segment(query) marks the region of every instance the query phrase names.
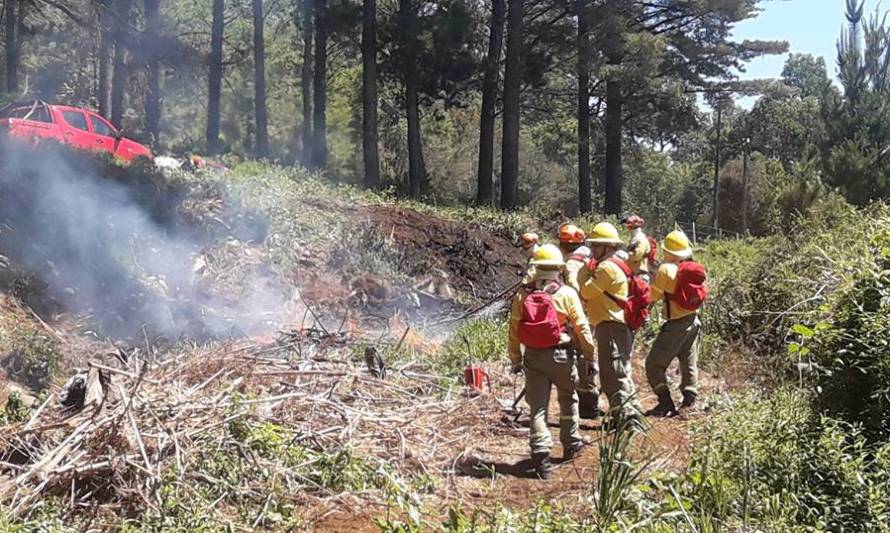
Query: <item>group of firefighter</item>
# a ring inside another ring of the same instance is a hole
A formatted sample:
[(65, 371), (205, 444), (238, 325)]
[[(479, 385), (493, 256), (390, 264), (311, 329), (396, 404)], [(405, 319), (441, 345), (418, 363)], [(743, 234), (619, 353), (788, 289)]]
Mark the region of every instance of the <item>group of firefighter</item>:
[[(579, 418), (596, 419), (605, 414), (599, 409), (600, 391), (607, 397), (611, 423), (627, 423), (636, 428), (641, 427), (641, 416), (671, 417), (679, 414), (665, 375), (674, 358), (679, 360), (682, 398), (680, 409), (692, 408), (697, 400), (699, 340), (702, 326), (697, 313), (707, 295), (704, 268), (693, 260), (693, 248), (687, 236), (679, 229), (668, 234), (661, 245), (644, 233), (644, 222), (639, 216), (629, 216), (620, 221), (631, 233), (626, 245), (614, 224), (599, 222), (588, 235), (574, 223), (560, 226), (557, 244), (542, 244), (537, 234), (527, 233), (520, 237), (520, 245), (529, 258), (529, 267), (512, 302), (509, 332), (509, 355), (514, 373), (525, 373), (526, 399), (530, 409), (530, 443), (532, 463), (537, 477), (549, 478), (552, 440), (546, 421), (552, 385), (556, 387), (560, 413), (559, 424), (564, 460), (571, 460), (587, 442), (579, 432)], [(663, 324), (645, 360), (646, 377), (659, 403), (652, 409), (642, 414), (632, 379), (631, 356), (637, 332), (648, 319), (650, 307), (663, 301)]]

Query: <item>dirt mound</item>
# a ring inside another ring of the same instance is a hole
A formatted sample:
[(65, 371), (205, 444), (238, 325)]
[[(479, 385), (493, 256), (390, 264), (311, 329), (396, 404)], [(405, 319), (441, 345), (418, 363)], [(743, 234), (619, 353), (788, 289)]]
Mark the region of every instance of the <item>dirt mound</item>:
[(451, 284), (462, 291), (477, 298), (488, 299), (519, 279), (517, 275), (525, 270), (525, 261), (520, 251), (508, 240), (477, 224), (445, 220), (410, 209), (387, 206), (374, 206), (365, 208), (369, 220), (384, 234), (391, 237), (395, 244), (410, 253), (402, 266), (408, 275), (425, 276), (438, 269), (446, 273)]

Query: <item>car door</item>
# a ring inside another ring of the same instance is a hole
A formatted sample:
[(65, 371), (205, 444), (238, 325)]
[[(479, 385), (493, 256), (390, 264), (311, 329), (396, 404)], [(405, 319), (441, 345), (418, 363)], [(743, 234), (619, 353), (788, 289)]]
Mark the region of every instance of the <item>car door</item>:
[(61, 114), (63, 119), (66, 124), (62, 131), (63, 141), (70, 146), (82, 150), (94, 150), (95, 143), (93, 139), (93, 135), (90, 131), (87, 121), (87, 117), (83, 111), (74, 109), (62, 109)]
[(93, 147), (92, 149), (113, 154), (115, 153), (117, 144), (116, 133), (114, 129), (105, 119), (94, 113), (87, 113), (89, 118), (93, 136)]

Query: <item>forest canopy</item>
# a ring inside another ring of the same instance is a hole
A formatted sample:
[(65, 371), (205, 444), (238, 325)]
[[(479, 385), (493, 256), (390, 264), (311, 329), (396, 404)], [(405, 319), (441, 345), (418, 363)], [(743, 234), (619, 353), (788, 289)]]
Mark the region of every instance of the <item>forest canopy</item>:
[[(322, 171), (334, 181), (395, 190), (398, 194), (444, 203), (475, 203), (512, 209), (520, 206), (611, 214), (639, 211), (658, 223), (696, 222), (729, 232), (762, 234), (824, 193), (835, 190), (857, 205), (888, 197), (888, 60), (890, 29), (878, 8), (869, 13), (863, 1), (850, 0), (835, 59), (791, 53), (779, 79), (741, 80), (746, 64), (755, 58), (788, 51), (785, 41), (734, 40), (732, 28), (763, 10), (761, 0), (701, 1), (672, 0), (646, 1), (588, 0), (538, 2), (462, 0), (211, 0), (199, 2), (153, 0), (5, 0), (3, 14), (5, 46), (4, 101), (34, 98), (93, 108), (159, 153), (223, 154), (227, 157), (265, 158)], [(756, 98), (749, 110), (738, 104), (742, 96)]]

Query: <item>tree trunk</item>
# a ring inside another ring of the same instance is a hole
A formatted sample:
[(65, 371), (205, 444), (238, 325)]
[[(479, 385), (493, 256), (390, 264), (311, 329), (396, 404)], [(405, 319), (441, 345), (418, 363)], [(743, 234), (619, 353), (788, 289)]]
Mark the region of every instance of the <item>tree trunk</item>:
[(749, 148), (747, 142), (746, 142), (743, 153), (742, 182), (742, 200), (741, 213), (742, 217), (741, 226), (742, 234), (747, 234), (749, 222), (748, 219), (749, 197), (748, 169), (749, 153)]
[(362, 53), (363, 70), (362, 83), (363, 113), (362, 136), (364, 171), (364, 184), (366, 188), (376, 189), (380, 187), (377, 114), (378, 110), (377, 68), (376, 47), (376, 0), (363, 0)]
[(328, 32), (326, 20), (327, 13), (326, 0), (316, 0), (315, 9), (315, 57), (313, 79), (313, 168), (322, 169), (326, 166), (328, 156), (326, 134), (326, 102), (327, 50)]
[(718, 101), (716, 105), (716, 128), (714, 169), (713, 188), (713, 203), (712, 224), (715, 230), (720, 228), (719, 220), (720, 204), (719, 200), (720, 190), (721, 147), (722, 113), (722, 102)]
[(111, 69), (112, 57), (113, 36), (111, 30), (112, 19), (111, 12), (111, 0), (103, 0), (99, 2), (99, 37), (97, 95), (97, 104), (99, 114), (106, 118), (110, 118), (110, 82), (109, 77)]
[(19, 91), (18, 82), (19, 47), (17, 41), (17, 9), (19, 0), (5, 0), (5, 57), (6, 62), (5, 77), (6, 91), (12, 94)]
[(622, 208), (622, 189), (623, 185), (622, 164), (622, 156), (623, 98), (621, 82), (617, 80), (611, 80), (606, 83), (606, 157), (605, 180), (605, 193), (604, 210), (606, 215), (620, 215)]
[(312, 139), (313, 135), (312, 126), (312, 69), (313, 47), (313, 0), (302, 0), (301, 9), (301, 22), (303, 34), (303, 53), (300, 83), (301, 87), (302, 111), (302, 164), (307, 167), (312, 167)]
[(492, 14), (487, 55), (485, 60), (480, 123), (480, 142), (478, 168), (477, 203), (481, 205), (490, 205), (493, 201), (494, 184), (493, 179), (495, 122), (499, 75), (499, 66), (502, 54), (503, 36), (506, 9), (504, 0), (492, 0)]
[(508, 0), (508, 10), (505, 75), (504, 85), (502, 160), (501, 207), (508, 210), (516, 208), (518, 200), (519, 149), (520, 119), (521, 61), (523, 4), (523, 0)]
[(255, 137), (256, 141), (255, 146), (256, 155), (261, 158), (269, 157), (268, 132), (266, 98), (265, 60), (264, 31), (264, 13), (262, 0), (252, 0), (253, 20), (254, 60), (255, 110), (256, 130)]
[(577, 114), (578, 130), (578, 175), (579, 209), (583, 215), (592, 212), (591, 194), (590, 137), (590, 58), (591, 52), (590, 48), (589, 27), (585, 2), (581, 0), (578, 3), (578, 53), (577, 68), (578, 90)]
[(407, 125), (409, 166), (409, 195), (413, 198), (421, 198), (426, 178), (426, 172), (423, 154), (418, 95), (415, 79), (409, 74), (405, 79)]
[(399, 0), (398, 15), (401, 64), (401, 75), (404, 83), (406, 116), (407, 120), (408, 163), (408, 192), (410, 197), (419, 198), (423, 192), (426, 172), (422, 148), (422, 135), (420, 121), (419, 98), (416, 74), (417, 68), (417, 58), (416, 54), (417, 42), (417, 25), (418, 7), (413, 0)]
[(225, 7), (224, 0), (213, 0), (212, 11), (211, 36), (211, 49), (209, 59), (208, 94), (208, 104), (206, 134), (206, 142), (208, 150), (212, 155), (221, 152), (220, 133), (221, 111), (221, 95), (223, 71), (223, 63), (224, 11)]
[[(145, 131), (149, 138), (150, 147), (157, 148), (159, 141), (159, 126), (161, 115), (160, 61), (158, 53), (151, 48), (146, 52), (147, 86), (144, 96), (145, 118)], [(157, 42), (160, 36), (159, 0), (144, 0), (145, 22), (145, 39), (147, 43)]]
[(111, 100), (111, 122), (121, 128), (124, 111), (124, 100), (126, 91), (127, 71), (126, 59), (129, 36), (129, 16), (131, 9), (132, 0), (115, 0), (116, 7), (114, 24), (116, 28), (114, 43), (114, 57), (112, 77)]

